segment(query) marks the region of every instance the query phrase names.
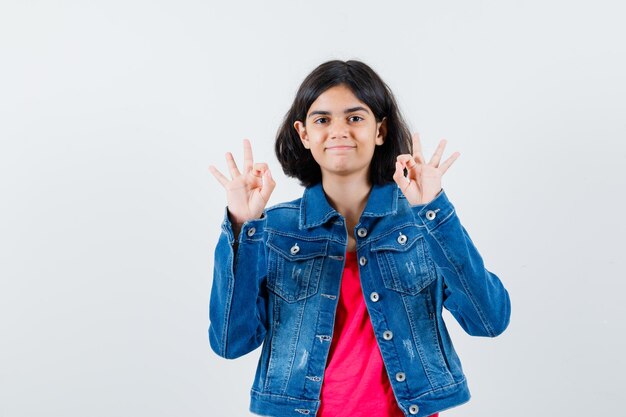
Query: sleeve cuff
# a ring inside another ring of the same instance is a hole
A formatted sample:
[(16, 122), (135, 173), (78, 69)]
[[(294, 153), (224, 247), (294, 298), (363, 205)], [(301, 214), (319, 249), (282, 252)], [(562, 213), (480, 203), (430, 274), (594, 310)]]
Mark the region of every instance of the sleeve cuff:
[(427, 228), (429, 232), (435, 229), (440, 224), (449, 218), (455, 211), (454, 207), (448, 198), (443, 188), (438, 195), (431, 201), (425, 204), (411, 205), (417, 221), (417, 218)]
[[(260, 219), (252, 219), (245, 222), (243, 224), (238, 237), (238, 243), (241, 243), (245, 241), (262, 241), (262, 238), (266, 221), (266, 215), (264, 210)], [(224, 209), (224, 214), (221, 228), (223, 233), (225, 233), (229, 242), (232, 246), (235, 242), (234, 234), (231, 222), (228, 215), (228, 209), (227, 205)]]

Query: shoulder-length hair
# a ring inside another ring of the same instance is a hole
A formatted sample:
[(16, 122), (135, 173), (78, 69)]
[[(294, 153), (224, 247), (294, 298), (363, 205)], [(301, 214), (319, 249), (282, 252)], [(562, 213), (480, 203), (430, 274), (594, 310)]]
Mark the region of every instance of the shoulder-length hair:
[(412, 153), (411, 133), (399, 110), (394, 96), (390, 89), (376, 73), (365, 63), (354, 60), (345, 61), (333, 60), (319, 65), (304, 79), (297, 92), (296, 96), (277, 133), (275, 144), (275, 153), (286, 175), (298, 179), (301, 185), (307, 187), (321, 182), (322, 176), (320, 167), (314, 159), (310, 151), (304, 147), (294, 126), (295, 121), (299, 120), (305, 123), (308, 110), (314, 101), (329, 88), (339, 85), (346, 85), (356, 97), (371, 109), (378, 123), (386, 118), (386, 135), (383, 145), (376, 146), (370, 166), (369, 177), (371, 183), (380, 185), (393, 181), (396, 157), (401, 154)]

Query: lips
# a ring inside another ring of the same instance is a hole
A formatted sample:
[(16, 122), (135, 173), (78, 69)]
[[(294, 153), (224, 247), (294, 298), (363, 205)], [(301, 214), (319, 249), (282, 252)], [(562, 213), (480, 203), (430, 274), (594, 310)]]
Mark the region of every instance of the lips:
[(341, 145), (336, 145), (338, 146), (334, 146), (326, 148), (327, 149), (344, 150), (344, 149), (346, 150), (355, 148), (355, 146)]

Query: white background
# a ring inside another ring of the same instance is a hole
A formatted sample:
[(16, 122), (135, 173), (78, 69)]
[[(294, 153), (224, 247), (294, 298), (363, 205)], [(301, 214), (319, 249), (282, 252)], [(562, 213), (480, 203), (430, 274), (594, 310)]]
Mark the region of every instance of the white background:
[(360, 59), (372, 66), (392, 88), (412, 129), (420, 131), (428, 158), (441, 138), (449, 139), (444, 159), (456, 150), (462, 154), (444, 177), (444, 187), (489, 269), (499, 276), (512, 296), (512, 318), (508, 331), (494, 339), (468, 337), (446, 311), (445, 316), (471, 388), (472, 401), (442, 413), (442, 417), (494, 417), (622, 415), (625, 364), (624, 249), (626, 104), (624, 7), (618, 1), (431, 1), (427, 2), (331, 1), (212, 2), (208, 1), (0, 1), (0, 417), (248, 416), (249, 392), (260, 350), (231, 362), (218, 357), (208, 348), (208, 304), (214, 250), (225, 203), (225, 192), (207, 170), (210, 163), (226, 172), (224, 153), (230, 149), (241, 164), (243, 138), (251, 138), (256, 161), (267, 161), (278, 183), (270, 205), (302, 195), (296, 180), (284, 178), (272, 150), (275, 133), (302, 80), (315, 66), (329, 59)]

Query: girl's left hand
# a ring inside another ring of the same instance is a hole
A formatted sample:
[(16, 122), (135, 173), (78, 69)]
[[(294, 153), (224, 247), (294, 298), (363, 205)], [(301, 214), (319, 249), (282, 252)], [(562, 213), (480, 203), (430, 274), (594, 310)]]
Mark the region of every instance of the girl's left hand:
[[(429, 163), (425, 163), (421, 150), (419, 135), (415, 132), (412, 136), (413, 142), (413, 155), (407, 154), (398, 155), (396, 163), (396, 170), (393, 176), (394, 181), (396, 182), (411, 205), (426, 204), (433, 200), (441, 190), (441, 179), (443, 175), (456, 159), (460, 156), (460, 152), (455, 152), (443, 163), (439, 165), (444, 150), (447, 142), (445, 139), (441, 140)], [(404, 175), (404, 168), (408, 169), (407, 176)]]

